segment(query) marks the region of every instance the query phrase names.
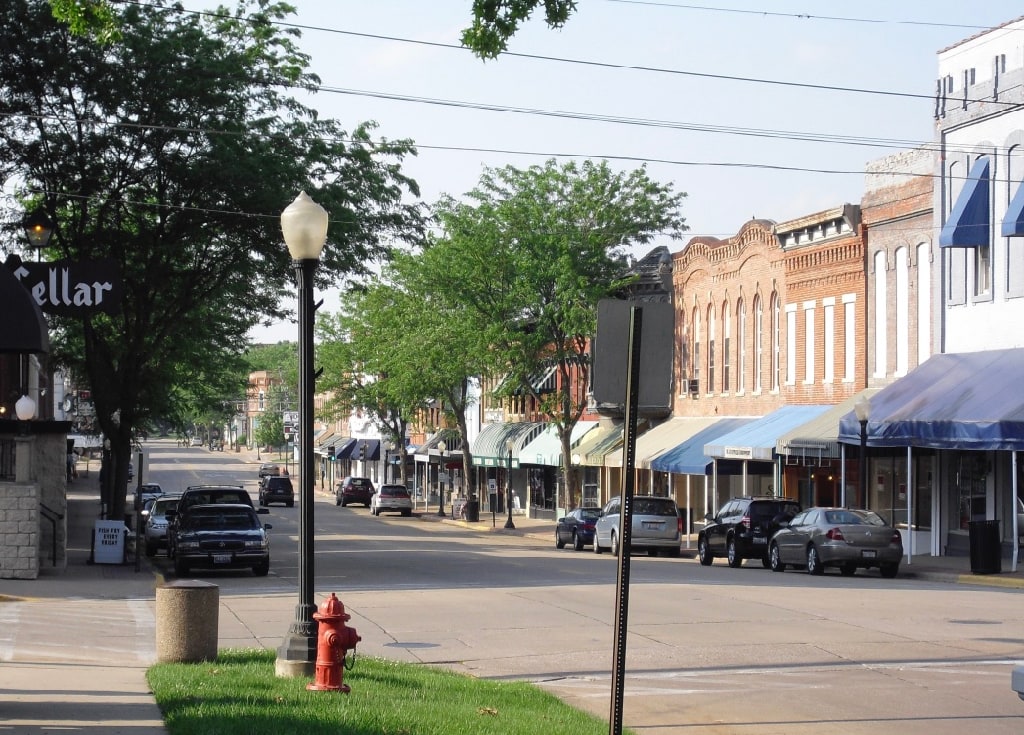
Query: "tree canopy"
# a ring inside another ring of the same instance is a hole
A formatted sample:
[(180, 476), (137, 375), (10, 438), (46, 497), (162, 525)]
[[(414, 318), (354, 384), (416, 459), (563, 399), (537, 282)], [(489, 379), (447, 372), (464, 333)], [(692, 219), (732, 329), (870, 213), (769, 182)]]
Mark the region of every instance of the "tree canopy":
[[(387, 258), (393, 241), (418, 241), (423, 223), (422, 209), (406, 200), (419, 195), (417, 185), (401, 173), (401, 159), (416, 152), (409, 141), (373, 141), (373, 123), (360, 123), (347, 133), (337, 121), (322, 118), (291, 95), (296, 89), (315, 91), (319, 83), (295, 43), (297, 31), (278, 24), (293, 10), (288, 4), (264, 0), (242, 0), (233, 13), (201, 14), (153, 4), (112, 6), (121, 39), (111, 43), (75, 33), (54, 19), (46, 0), (9, 0), (0, 7), (0, 40), (6, 61), (0, 67), (0, 181), (24, 210), (43, 205), (58, 223), (45, 259), (114, 260), (123, 291), (118, 314), (97, 313), (51, 321), (55, 360), (91, 386), (99, 425), (114, 445), (117, 467), (111, 510), (116, 516), (123, 506), (131, 432), (151, 417), (184, 413), (174, 405), (186, 395), (231, 394), (223, 378), (244, 372), (238, 359), (253, 324), (283, 316), (281, 295), (294, 293), (292, 265), (280, 233), (279, 213), (304, 189), (331, 214), (328, 239), (317, 275), (320, 285), (367, 271), (371, 261)], [(6, 229), (12, 241), (22, 214), (9, 205)]]
[(566, 23), (569, 17), (576, 9), (576, 2), (572, 0), (474, 0), (472, 6), (473, 22), (462, 34), (462, 43), (483, 59), (494, 58), (507, 49), (508, 41), (519, 29), (522, 23), (527, 21), (537, 7), (543, 5), (545, 21), (552, 28), (560, 28)]

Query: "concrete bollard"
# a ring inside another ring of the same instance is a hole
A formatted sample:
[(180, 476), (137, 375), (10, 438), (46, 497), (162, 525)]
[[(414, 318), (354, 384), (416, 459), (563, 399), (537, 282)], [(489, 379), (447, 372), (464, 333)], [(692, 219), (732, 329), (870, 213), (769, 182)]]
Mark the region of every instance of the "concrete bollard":
[(177, 580), (160, 586), (156, 590), (156, 648), (157, 660), (162, 663), (172, 662), (187, 663), (216, 660), (218, 644), (219, 586), (198, 580)]

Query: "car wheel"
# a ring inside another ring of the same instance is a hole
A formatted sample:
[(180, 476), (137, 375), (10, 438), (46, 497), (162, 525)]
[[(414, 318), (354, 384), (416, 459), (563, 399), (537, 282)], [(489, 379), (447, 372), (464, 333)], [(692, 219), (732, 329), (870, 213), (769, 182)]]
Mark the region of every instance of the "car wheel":
[(743, 565), (743, 558), (738, 553), (735, 540), (732, 536), (727, 540), (727, 559), (729, 567), (737, 568)]
[(706, 537), (701, 536), (698, 540), (698, 556), (701, 565), (710, 566), (713, 562), (714, 557), (708, 545)]
[(770, 560), (768, 555), (767, 554), (761, 558), (762, 567), (766, 569), (770, 568)]
[(269, 559), (264, 561), (252, 567), (253, 575), (260, 577), (267, 576), (270, 566)]
[(562, 539), (558, 530), (555, 530), (555, 543), (556, 549), (564, 549), (565, 543)]
[(773, 543), (770, 548), (768, 557), (770, 569), (774, 572), (784, 572), (786, 568), (786, 564), (781, 561), (781, 556), (779, 548), (777, 544)]
[(812, 544), (807, 551), (807, 573), (814, 575), (820, 575), (824, 573), (824, 567), (822, 564), (816, 547)]
[(267, 503), (264, 498), (260, 497), (259, 502), (260, 507), (267, 507)]
[(897, 564), (893, 564), (889, 565), (884, 565), (880, 567), (880, 573), (883, 578), (890, 579), (894, 578), (897, 576), (899, 565)]
[(342, 503), (341, 498), (337, 496), (336, 496), (335, 500), (336, 502), (336, 506), (340, 506)]
[(412, 512), (410, 509), (403, 509), (402, 511), (402, 515), (403, 517), (407, 517), (411, 516)]
[(572, 541), (573, 549), (576, 551), (582, 551), (584, 547), (584, 543), (582, 537), (578, 533), (574, 531)]
[(659, 550), (653, 547), (648, 549), (648, 556), (653, 557), (657, 557), (659, 554)]
[(186, 576), (189, 571), (189, 567), (187, 563), (179, 558), (175, 560), (174, 568), (176, 576), (181, 577)]
[(595, 531), (594, 535), (593, 544), (593, 549), (595, 554), (601, 554), (603, 550), (599, 543), (597, 532)]
[(157, 549), (157, 544), (147, 542), (145, 546), (145, 553), (147, 557), (152, 557), (156, 555)]
[(292, 500), (293, 501), (288, 501), (286, 504), (288, 508), (294, 507), (294, 501)]
[(853, 564), (845, 564), (840, 567), (840, 571), (842, 576), (853, 576), (856, 572), (857, 567)]
[(668, 556), (671, 558), (679, 558), (681, 555), (681, 551), (678, 547), (674, 547), (668, 550)]
[(617, 556), (620, 554), (621, 550), (616, 532), (612, 531), (610, 539), (610, 552), (613, 556)]

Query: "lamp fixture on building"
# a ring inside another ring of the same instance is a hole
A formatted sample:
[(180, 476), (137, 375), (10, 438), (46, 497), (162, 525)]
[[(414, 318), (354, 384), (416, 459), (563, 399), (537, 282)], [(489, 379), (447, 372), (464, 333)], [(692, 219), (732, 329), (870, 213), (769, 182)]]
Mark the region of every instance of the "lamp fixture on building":
[(54, 223), (43, 208), (39, 208), (26, 215), (23, 221), (23, 228), (27, 238), (31, 246), (38, 251), (46, 247), (54, 231)]

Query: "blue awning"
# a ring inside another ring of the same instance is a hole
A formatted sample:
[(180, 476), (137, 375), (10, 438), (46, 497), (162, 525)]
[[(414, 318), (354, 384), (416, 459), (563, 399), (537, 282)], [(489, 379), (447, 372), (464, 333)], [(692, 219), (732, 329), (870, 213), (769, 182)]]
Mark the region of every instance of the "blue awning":
[(991, 240), (990, 189), (989, 177), (990, 161), (986, 155), (977, 159), (971, 169), (954, 207), (940, 233), (939, 242), (940, 247), (976, 247), (989, 245)]
[[(882, 389), (870, 399), (870, 412), (867, 427), (868, 446), (950, 449), (1024, 451), (1024, 348), (934, 355), (908, 374)], [(851, 411), (840, 420), (839, 442), (860, 444), (860, 425)]]
[(664, 452), (651, 461), (651, 470), (680, 474), (703, 475), (708, 473), (712, 460), (704, 453), (704, 445), (755, 420), (750, 418), (725, 418), (698, 432), (684, 442)]
[(828, 405), (789, 405), (778, 409), (706, 444), (703, 451), (711, 458), (765, 461), (773, 461), (775, 454), (775, 447), (779, 437), (795, 428), (812, 420), (830, 408)]
[(1005, 237), (1024, 236), (1024, 181), (1018, 187), (1016, 192), (1010, 203), (1002, 223), (1001, 230), (1001, 235)]
[(356, 444), (356, 439), (353, 437), (344, 437), (336, 440), (334, 444), (335, 450), (335, 458), (338, 460), (349, 459)]

